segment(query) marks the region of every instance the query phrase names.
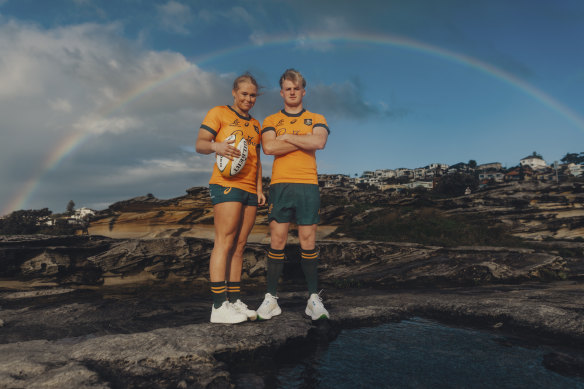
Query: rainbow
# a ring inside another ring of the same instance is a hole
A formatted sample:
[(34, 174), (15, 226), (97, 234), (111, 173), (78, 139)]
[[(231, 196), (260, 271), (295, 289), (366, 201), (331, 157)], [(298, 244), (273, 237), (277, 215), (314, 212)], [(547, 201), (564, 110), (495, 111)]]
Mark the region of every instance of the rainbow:
[[(497, 79), (510, 86), (523, 92), (559, 114), (580, 128), (584, 130), (584, 119), (573, 111), (549, 95), (523, 80), (484, 61), (453, 51), (405, 37), (389, 35), (355, 34), (321, 34), (302, 37), (295, 37), (285, 36), (269, 38), (262, 42), (230, 47), (214, 51), (168, 70), (158, 77), (146, 80), (132, 89), (127, 91), (115, 102), (96, 111), (93, 117), (98, 118), (106, 118), (113, 115), (151, 91), (196, 69), (205, 64), (214, 62), (233, 55), (266, 48), (288, 46), (307, 49), (321, 45), (332, 47), (337, 47), (348, 44), (370, 45), (402, 49), (417, 52), (423, 55), (431, 55), (447, 61), (470, 67), (480, 72)], [(58, 166), (60, 162), (88, 139), (92, 135), (81, 131), (75, 130), (63, 138), (59, 146), (50, 152), (44, 162), (22, 187), (17, 194), (3, 209), (2, 214), (6, 214), (14, 210), (23, 208), (35, 191), (43, 176)]]

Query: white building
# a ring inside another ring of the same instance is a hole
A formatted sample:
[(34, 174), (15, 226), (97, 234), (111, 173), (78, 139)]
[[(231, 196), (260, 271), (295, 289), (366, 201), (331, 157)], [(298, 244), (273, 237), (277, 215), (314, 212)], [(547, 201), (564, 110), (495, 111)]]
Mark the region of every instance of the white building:
[(426, 169), (424, 168), (418, 168), (414, 169), (414, 179), (418, 180), (423, 179), (426, 177)]
[(568, 166), (568, 170), (571, 175), (574, 176), (579, 177), (583, 175), (584, 175), (584, 165), (582, 164), (578, 164), (570, 163)]
[(416, 181), (409, 183), (405, 184), (406, 187), (411, 188), (422, 187), (428, 189), (432, 189), (433, 187), (433, 182), (423, 181)]
[(548, 166), (547, 165), (545, 161), (540, 155), (537, 155), (534, 151), (533, 155), (524, 158), (520, 160), (520, 165), (523, 166), (528, 166), (534, 170), (539, 170), (544, 169)]
[(375, 171), (375, 175), (379, 177), (386, 178), (392, 178), (396, 177), (396, 173), (394, 170), (388, 169), (379, 169)]
[(396, 176), (397, 177), (413, 177), (413, 172), (411, 169), (405, 168), (399, 168), (395, 170)]
[(82, 207), (82, 208), (75, 210), (74, 214), (71, 218), (79, 220), (83, 220), (87, 217), (95, 215), (95, 211), (85, 207)]
[(439, 169), (443, 171), (447, 170), (449, 167), (449, 165), (447, 164), (435, 163), (433, 163), (429, 165), (429, 169), (434, 170)]

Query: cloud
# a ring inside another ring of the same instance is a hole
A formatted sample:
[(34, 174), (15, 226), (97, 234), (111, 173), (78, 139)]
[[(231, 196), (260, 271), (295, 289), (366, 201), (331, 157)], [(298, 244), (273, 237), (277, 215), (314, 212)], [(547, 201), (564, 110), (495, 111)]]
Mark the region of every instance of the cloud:
[(320, 84), (309, 88), (309, 92), (306, 97), (307, 104), (316, 112), (327, 112), (328, 117), (359, 119), (367, 117), (382, 116), (403, 116), (404, 110), (400, 108), (392, 106), (385, 102), (373, 103), (365, 100), (361, 91), (359, 83), (355, 81), (347, 81), (343, 83), (330, 85)]
[(190, 32), (187, 26), (190, 24), (193, 19), (193, 15), (189, 6), (175, 1), (170, 1), (157, 7), (160, 19), (160, 23), (163, 28), (164, 29), (170, 32), (183, 35), (188, 35)]
[(72, 125), (77, 131), (90, 134), (100, 134), (106, 132), (119, 133), (135, 129), (141, 127), (142, 123), (139, 119), (131, 117), (120, 117), (106, 118), (98, 116), (93, 116), (92, 115), (79, 118), (81, 119)]
[[(123, 38), (120, 24), (86, 24), (49, 29), (14, 21), (10, 21), (0, 26), (0, 115), (2, 119), (2, 141), (0, 145), (0, 211), (9, 212), (4, 208), (13, 203), (27, 208), (54, 207), (62, 202), (63, 193), (76, 192), (92, 198), (95, 203), (138, 191), (151, 192), (156, 187), (165, 195), (181, 195), (189, 186), (206, 185), (211, 159), (203, 157), (200, 167), (191, 154), (180, 148), (194, 143), (198, 127), (207, 111), (213, 106), (231, 102), (230, 90), (233, 74), (219, 75), (201, 70), (179, 53), (144, 50), (137, 44)], [(35, 193), (27, 193), (26, 182), (37, 182)]]
[(54, 111), (58, 111), (66, 113), (71, 113), (72, 109), (72, 105), (71, 104), (68, 100), (60, 98), (58, 98), (53, 100), (49, 100), (48, 104), (49, 104), (50, 108), (54, 110)]
[(204, 157), (197, 155), (193, 155), (187, 158), (175, 159), (167, 158), (144, 160), (139, 167), (128, 168), (129, 175), (149, 179), (153, 177), (186, 173), (194, 173), (201, 172), (210, 174), (213, 167)]

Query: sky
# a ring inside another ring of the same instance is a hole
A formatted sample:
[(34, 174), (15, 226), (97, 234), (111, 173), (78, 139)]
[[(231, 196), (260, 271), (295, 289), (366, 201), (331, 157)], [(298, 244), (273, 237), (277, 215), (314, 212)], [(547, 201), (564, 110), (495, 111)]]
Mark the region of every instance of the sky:
[[(308, 80), (304, 108), (325, 115), (331, 132), (325, 149), (317, 152), (318, 173), (360, 175), (367, 170), (423, 167), (433, 163), (453, 164), (473, 160), (480, 164), (500, 161), (505, 168), (518, 165), (520, 159), (537, 152), (550, 164), (569, 153), (584, 152), (584, 4), (579, 0), (472, 0), (360, 0), (296, 0), (160, 0), (0, 0), (0, 216), (19, 209), (48, 208), (56, 213), (64, 212), (70, 199), (79, 207), (103, 210), (114, 202), (151, 194), (163, 200), (185, 195), (188, 188), (207, 185), (214, 161), (213, 156), (197, 154), (194, 145), (201, 122), (210, 107), (232, 103), (231, 89), (234, 78), (249, 70), (263, 87), (251, 114), (260, 121), (283, 107), (277, 80), (286, 68), (297, 68)], [(262, 155), (264, 177), (270, 174), (273, 157)]]

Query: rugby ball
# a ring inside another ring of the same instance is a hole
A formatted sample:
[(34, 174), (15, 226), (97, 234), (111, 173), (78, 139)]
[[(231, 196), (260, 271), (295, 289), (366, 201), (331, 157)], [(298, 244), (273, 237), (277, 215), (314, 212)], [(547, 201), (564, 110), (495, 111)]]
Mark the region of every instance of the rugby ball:
[(239, 134), (232, 134), (224, 140), (228, 141), (235, 140), (235, 142), (231, 144), (238, 149), (241, 153), (240, 157), (231, 160), (228, 158), (217, 154), (216, 159), (216, 163), (219, 170), (224, 177), (231, 177), (235, 176), (242, 170), (245, 165), (247, 159), (248, 153), (248, 145), (245, 139)]

